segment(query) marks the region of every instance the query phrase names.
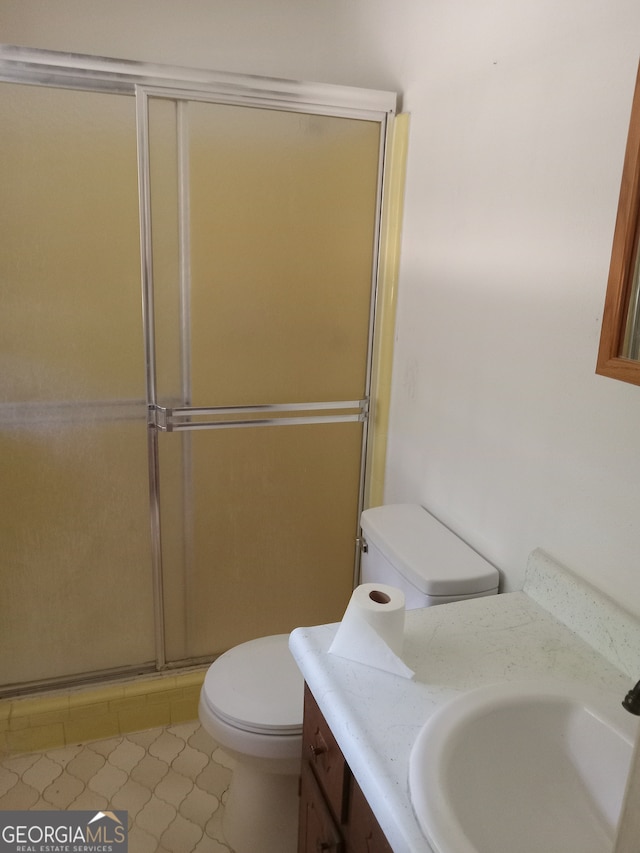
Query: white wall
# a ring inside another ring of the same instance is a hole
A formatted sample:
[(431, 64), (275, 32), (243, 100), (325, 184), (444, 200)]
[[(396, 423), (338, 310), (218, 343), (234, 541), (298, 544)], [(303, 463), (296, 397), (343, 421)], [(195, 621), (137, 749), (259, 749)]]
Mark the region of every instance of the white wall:
[(425, 24), (428, 36), (421, 57), (415, 49), (403, 85), (412, 126), (386, 500), (420, 500), (504, 570), (507, 589), (519, 588), (528, 553), (538, 545), (640, 614), (640, 503), (640, 388), (594, 375), (594, 368), (633, 86), (640, 53), (640, 5), (634, 0), (566, 0), (458, 2), (442, 3)]
[(640, 454), (637, 447), (640, 418), (640, 388), (595, 376), (594, 369), (630, 105), (639, 54), (640, 4), (633, 0), (224, 0), (0, 0), (0, 40), (11, 43), (294, 78), (399, 90), (412, 116), (386, 501), (422, 501), (502, 569), (508, 590), (520, 587), (528, 553), (539, 545), (640, 615)]

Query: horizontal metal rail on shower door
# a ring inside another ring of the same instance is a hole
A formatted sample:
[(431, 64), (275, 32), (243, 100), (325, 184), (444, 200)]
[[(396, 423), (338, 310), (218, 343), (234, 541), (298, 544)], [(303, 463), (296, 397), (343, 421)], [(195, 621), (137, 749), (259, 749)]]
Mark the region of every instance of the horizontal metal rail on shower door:
[[(364, 423), (368, 416), (368, 399), (361, 400), (281, 404), (265, 404), (245, 406), (203, 407), (164, 407), (156, 404), (149, 406), (149, 424), (162, 432), (171, 432), (187, 430), (217, 429), (331, 423), (357, 422)], [(354, 410), (346, 414), (338, 413), (346, 409)], [(199, 417), (206, 417), (204, 421), (192, 420)], [(257, 417), (233, 417), (245, 415)], [(303, 414), (306, 412), (315, 412), (316, 414)], [(292, 417), (285, 415), (299, 413)], [(267, 413), (272, 416), (264, 417)]]

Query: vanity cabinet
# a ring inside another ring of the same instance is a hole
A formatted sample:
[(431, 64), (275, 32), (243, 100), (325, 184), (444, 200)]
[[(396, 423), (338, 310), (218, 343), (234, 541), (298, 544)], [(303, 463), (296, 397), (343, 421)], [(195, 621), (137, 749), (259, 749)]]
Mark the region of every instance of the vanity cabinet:
[(353, 776), (333, 735), (307, 685), (305, 685), (300, 809), (298, 853), (393, 853), (357, 782)]

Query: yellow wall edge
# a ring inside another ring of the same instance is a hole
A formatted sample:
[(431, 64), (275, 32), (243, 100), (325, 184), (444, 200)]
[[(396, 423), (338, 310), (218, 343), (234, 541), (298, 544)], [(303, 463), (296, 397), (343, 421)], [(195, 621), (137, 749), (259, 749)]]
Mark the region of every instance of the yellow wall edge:
[(370, 423), (371, 435), (367, 455), (367, 483), (365, 491), (365, 507), (380, 505), (383, 501), (392, 371), (398, 282), (409, 128), (409, 113), (401, 113), (394, 118), (389, 132), (385, 168), (385, 183), (383, 195), (379, 276), (374, 343)]

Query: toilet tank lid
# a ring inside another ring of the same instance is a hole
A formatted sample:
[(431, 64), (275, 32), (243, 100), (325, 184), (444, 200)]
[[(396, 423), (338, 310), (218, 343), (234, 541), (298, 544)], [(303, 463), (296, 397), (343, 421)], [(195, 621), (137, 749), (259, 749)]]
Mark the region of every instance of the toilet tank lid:
[(497, 570), (461, 539), (421, 506), (417, 504), (390, 504), (365, 510), (361, 517), (361, 525), (364, 535), (409, 582), (428, 595), (461, 595), (485, 592), (498, 588), (499, 576)]

